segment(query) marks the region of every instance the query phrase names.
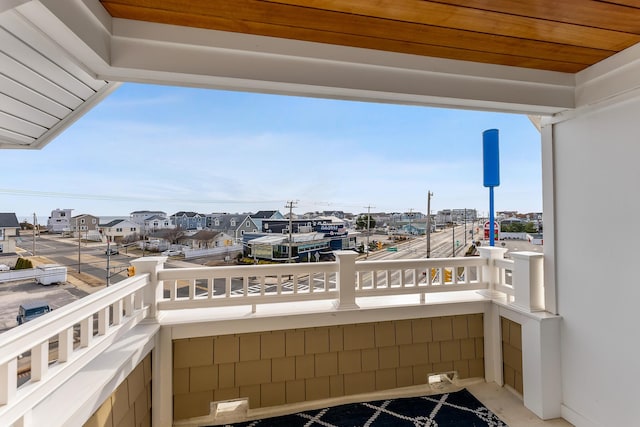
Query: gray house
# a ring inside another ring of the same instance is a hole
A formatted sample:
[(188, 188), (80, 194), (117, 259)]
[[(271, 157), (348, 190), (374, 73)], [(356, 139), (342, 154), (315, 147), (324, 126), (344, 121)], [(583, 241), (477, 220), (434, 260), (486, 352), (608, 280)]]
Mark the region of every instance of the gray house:
[(206, 216), (195, 212), (181, 211), (171, 215), (171, 220), (176, 227), (185, 230), (198, 230), (206, 228)]
[(222, 232), (232, 237), (237, 240), (242, 238), (245, 233), (255, 233), (261, 230), (251, 217), (250, 215), (244, 214), (223, 214), (212, 218), (209, 228), (214, 231)]

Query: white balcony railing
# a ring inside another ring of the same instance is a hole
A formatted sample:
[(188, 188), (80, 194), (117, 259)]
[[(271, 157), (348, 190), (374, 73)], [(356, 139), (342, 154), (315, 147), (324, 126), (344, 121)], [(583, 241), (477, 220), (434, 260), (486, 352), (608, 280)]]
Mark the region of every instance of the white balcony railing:
[(60, 308), (0, 335), (0, 425), (10, 425), (21, 418), (41, 400), (82, 368), (111, 344), (123, 333), (129, 330), (146, 317), (147, 308), (143, 299), (143, 289), (149, 282), (149, 275), (143, 275), (128, 279), (115, 286), (107, 288)]
[(147, 257), (132, 261), (140, 275), (118, 283), (0, 335), (0, 425), (24, 424), (24, 417), (54, 390), (84, 367), (125, 333), (145, 319), (161, 324), (160, 311), (227, 306), (251, 306), (254, 313), (260, 304), (335, 299), (337, 309), (358, 308), (357, 299), (370, 297), (414, 294), (420, 296), (420, 303), (425, 303), (425, 295), (438, 292), (470, 291), (484, 289), (508, 294), (521, 308), (539, 309), (542, 284), (542, 255), (528, 253), (515, 256), (513, 261), (505, 260), (500, 249), (484, 248), (480, 257), (356, 262), (357, 255), (350, 251), (339, 251), (335, 262), (270, 265), (163, 269), (165, 257)]

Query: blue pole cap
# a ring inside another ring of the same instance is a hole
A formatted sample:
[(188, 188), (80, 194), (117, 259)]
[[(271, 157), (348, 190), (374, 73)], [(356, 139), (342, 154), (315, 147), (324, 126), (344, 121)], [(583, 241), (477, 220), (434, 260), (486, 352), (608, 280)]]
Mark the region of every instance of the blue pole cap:
[(486, 187), (494, 187), (500, 185), (499, 158), (499, 131), (496, 129), (490, 129), (483, 132), (483, 185)]

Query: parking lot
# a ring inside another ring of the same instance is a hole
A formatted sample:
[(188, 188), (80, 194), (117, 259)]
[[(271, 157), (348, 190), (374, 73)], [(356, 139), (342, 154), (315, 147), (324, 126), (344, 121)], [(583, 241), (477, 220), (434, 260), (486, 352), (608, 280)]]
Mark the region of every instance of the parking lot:
[(20, 304), (28, 301), (41, 300), (47, 302), (54, 310), (83, 297), (87, 295), (87, 293), (73, 285), (68, 283), (45, 286), (38, 284), (33, 280), (25, 280), (25, 281), (6, 283), (0, 283), (0, 333), (17, 325), (16, 318)]

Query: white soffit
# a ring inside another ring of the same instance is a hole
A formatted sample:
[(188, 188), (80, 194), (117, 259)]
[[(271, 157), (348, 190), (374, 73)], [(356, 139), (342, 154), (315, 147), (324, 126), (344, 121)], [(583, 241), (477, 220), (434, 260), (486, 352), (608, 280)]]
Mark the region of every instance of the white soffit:
[(40, 149), (53, 138), (118, 86), (103, 80), (97, 80), (88, 72), (80, 66), (57, 44), (14, 9), (0, 13), (0, 148)]

